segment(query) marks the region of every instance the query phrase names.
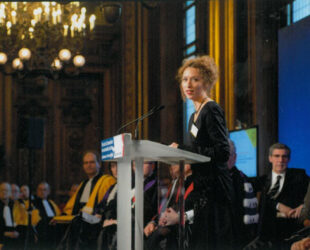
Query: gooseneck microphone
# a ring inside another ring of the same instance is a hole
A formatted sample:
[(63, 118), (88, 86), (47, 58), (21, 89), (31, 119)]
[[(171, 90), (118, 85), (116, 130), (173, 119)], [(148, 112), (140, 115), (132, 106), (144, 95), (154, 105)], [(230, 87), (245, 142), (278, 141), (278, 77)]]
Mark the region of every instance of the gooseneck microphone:
[(145, 114), (139, 117), (134, 120), (127, 123), (119, 128), (116, 133), (117, 134), (124, 128), (136, 122), (137, 122), (135, 130), (135, 137), (133, 138), (137, 139), (139, 130), (138, 128), (139, 122), (152, 115), (155, 113), (156, 113), (165, 108), (164, 104), (159, 106), (156, 106), (154, 107)]

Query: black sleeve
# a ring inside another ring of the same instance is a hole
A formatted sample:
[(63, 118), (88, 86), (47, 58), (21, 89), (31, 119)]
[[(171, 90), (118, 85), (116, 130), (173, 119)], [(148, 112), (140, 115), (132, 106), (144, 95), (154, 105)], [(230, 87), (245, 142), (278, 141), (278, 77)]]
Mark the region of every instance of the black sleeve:
[(211, 157), (212, 161), (221, 162), (227, 162), (230, 154), (230, 150), (227, 136), (228, 134), (226, 123), (223, 112), (218, 105), (212, 105), (208, 110), (208, 112), (204, 120), (209, 137), (210, 141), (209, 145), (212, 146), (202, 148), (200, 153), (207, 156)]
[(267, 176), (265, 175), (261, 176), (260, 176), (249, 178), (248, 179), (249, 181), (252, 185), (255, 193), (260, 192), (261, 192), (265, 189), (264, 188), (266, 182)]
[[(205, 132), (202, 133), (203, 138), (200, 138), (200, 140), (206, 140), (206, 146), (196, 145), (186, 145), (180, 144), (179, 148), (193, 152), (210, 157), (211, 157), (212, 161), (224, 163), (228, 161), (230, 153), (230, 150), (228, 140), (228, 131), (226, 126), (226, 122), (224, 117), (224, 113), (219, 105), (215, 103), (212, 103), (202, 110), (203, 114), (201, 114), (203, 118), (202, 122), (204, 123), (203, 125)], [(192, 124), (193, 115), (190, 120), (189, 124)]]

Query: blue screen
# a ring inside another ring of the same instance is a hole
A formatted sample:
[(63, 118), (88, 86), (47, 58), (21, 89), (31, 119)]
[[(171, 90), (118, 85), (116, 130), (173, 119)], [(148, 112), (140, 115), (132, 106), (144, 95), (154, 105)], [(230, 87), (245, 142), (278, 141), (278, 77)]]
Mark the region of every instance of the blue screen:
[(278, 120), (279, 142), (286, 144), (292, 149), (291, 159), (289, 165), (291, 167), (306, 169), (307, 173), (310, 174), (310, 165), (305, 161), (306, 157), (310, 155), (310, 104), (310, 19), (309, 17), (280, 30), (279, 33), (279, 81)]
[(235, 143), (237, 156), (236, 165), (236, 167), (249, 177), (256, 177), (257, 175), (257, 128), (255, 127), (253, 128), (245, 129), (233, 131), (230, 132), (230, 139)]

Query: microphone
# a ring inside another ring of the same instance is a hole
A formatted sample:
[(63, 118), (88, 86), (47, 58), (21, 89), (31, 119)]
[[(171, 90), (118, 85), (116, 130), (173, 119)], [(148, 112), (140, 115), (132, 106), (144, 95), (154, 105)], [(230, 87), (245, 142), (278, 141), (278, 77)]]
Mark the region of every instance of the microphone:
[(156, 113), (161, 110), (165, 108), (165, 106), (163, 105), (159, 105), (161, 106), (155, 107), (152, 109), (151, 110), (151, 111), (144, 116), (142, 116), (139, 120), (138, 118), (135, 130), (135, 137), (133, 138), (137, 139), (138, 138), (139, 126), (138, 126), (140, 121), (141, 121), (149, 116), (154, 114), (155, 113)]
[(139, 117), (134, 120), (127, 123), (119, 128), (116, 133), (117, 134), (124, 128), (136, 122), (137, 122), (136, 128), (135, 131), (135, 139), (137, 139), (138, 131), (138, 126), (139, 122), (148, 117), (161, 110), (165, 108), (164, 104), (159, 106), (156, 106), (154, 107), (145, 114)]

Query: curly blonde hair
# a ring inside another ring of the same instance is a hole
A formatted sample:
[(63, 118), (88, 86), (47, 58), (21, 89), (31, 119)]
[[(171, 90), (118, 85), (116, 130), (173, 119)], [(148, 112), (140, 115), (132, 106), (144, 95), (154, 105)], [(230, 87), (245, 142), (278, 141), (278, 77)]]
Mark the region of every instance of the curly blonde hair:
[(215, 84), (218, 79), (219, 71), (218, 73), (218, 68), (213, 58), (207, 55), (202, 55), (204, 56), (197, 56), (199, 57), (184, 60), (182, 65), (178, 70), (177, 77), (176, 77), (179, 83), (179, 85), (182, 97), (185, 102), (186, 98), (182, 90), (182, 80), (183, 74), (186, 69), (190, 67), (198, 69), (204, 81), (204, 87), (209, 95), (212, 88)]

